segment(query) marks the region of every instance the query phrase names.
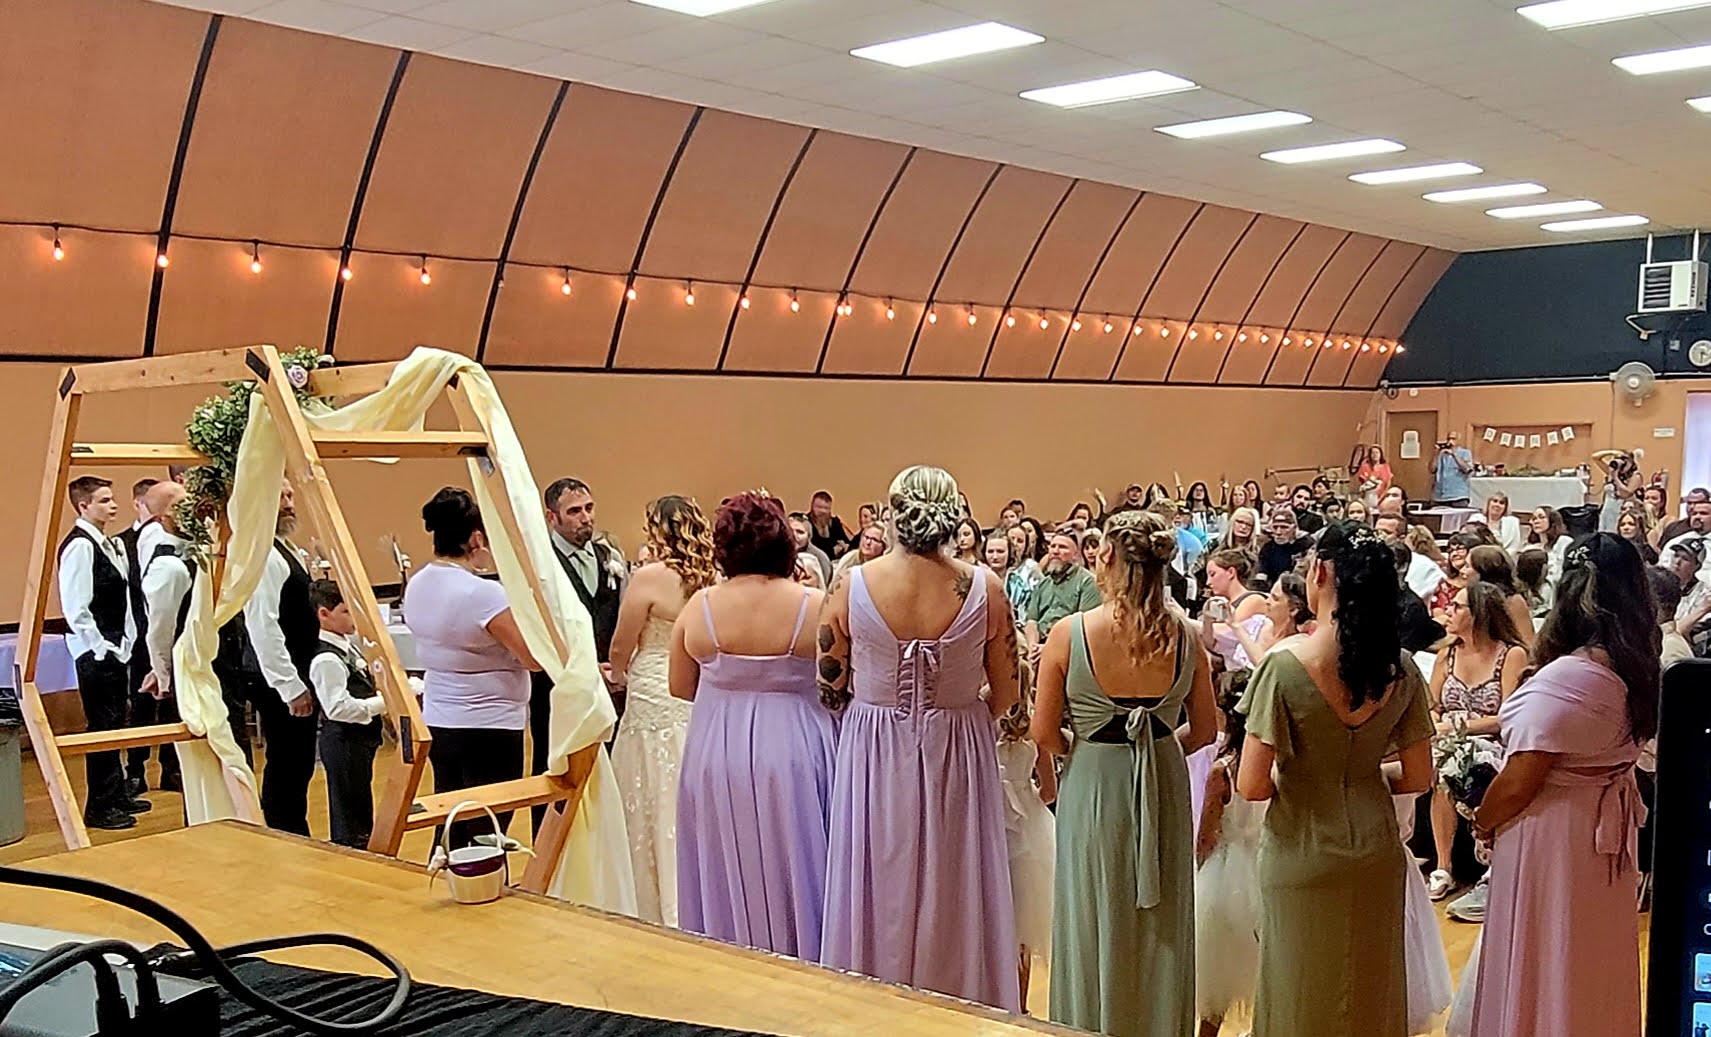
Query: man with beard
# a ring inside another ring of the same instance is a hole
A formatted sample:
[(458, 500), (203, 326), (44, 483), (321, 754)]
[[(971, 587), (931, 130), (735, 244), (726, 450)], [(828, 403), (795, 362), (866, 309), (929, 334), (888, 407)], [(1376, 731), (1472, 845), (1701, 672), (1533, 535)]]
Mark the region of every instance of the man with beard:
[(822, 587), (829, 586), (834, 567), (833, 563), (828, 555), (812, 543), (810, 517), (807, 513), (793, 512), (788, 517), (789, 525), (800, 556), (809, 556), (819, 567)]
[[(182, 631), (192, 578), (189, 567), (178, 553), (185, 543), (179, 534), (175, 509), (186, 494), (185, 488), (174, 481), (152, 483), (143, 498), (149, 520), (143, 531), (155, 534), (141, 542), (152, 545), (148, 554), (139, 559), (139, 584), (145, 604), (139, 625), (144, 673), (132, 698), (131, 725), (140, 726), (175, 722), (180, 719), (173, 693), (171, 650)], [(159, 749), (161, 778), (159, 789), (182, 792), (177, 753), (163, 745)], [(146, 767), (152, 748), (142, 745), (129, 750), (127, 772), (132, 783), (146, 789)]]
[(292, 487), (287, 482), (281, 486), (275, 538), (257, 588), (242, 612), (260, 677), (248, 682), (247, 694), (259, 717), (267, 752), (260, 797), (267, 826), (308, 837), (307, 790), (315, 768), (318, 722), (308, 672), (320, 642), (318, 617), (310, 599), (311, 580), (298, 549), (287, 539), (297, 526)]
[(1042, 577), (1035, 585), (1029, 602), (1025, 631), (1031, 657), (1036, 659), (1041, 645), (1053, 626), (1064, 618), (1100, 606), (1101, 600), (1094, 576), (1081, 564), (1081, 551), (1073, 528), (1061, 527), (1050, 537), (1048, 553), (1042, 565)]
[(839, 559), (853, 546), (853, 538), (847, 531), (840, 518), (833, 513), (833, 498), (828, 491), (821, 490), (812, 495), (809, 516), (811, 523), (811, 540), (828, 558)]

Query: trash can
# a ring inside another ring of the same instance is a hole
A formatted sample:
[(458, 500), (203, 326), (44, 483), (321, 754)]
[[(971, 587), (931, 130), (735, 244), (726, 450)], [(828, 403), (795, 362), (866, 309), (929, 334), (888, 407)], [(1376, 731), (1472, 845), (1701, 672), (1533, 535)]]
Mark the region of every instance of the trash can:
[(0, 717), (0, 846), (10, 845), (23, 839), (26, 833), (24, 795), (22, 781), (21, 744), (23, 726), (21, 720)]

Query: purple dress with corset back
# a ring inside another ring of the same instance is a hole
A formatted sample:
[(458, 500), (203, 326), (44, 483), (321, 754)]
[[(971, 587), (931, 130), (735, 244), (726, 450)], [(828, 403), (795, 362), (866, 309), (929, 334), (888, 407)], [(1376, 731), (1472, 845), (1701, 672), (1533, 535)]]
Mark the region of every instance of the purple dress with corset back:
[(1004, 822), (1004, 795), (996, 758), (997, 730), (980, 692), (985, 680), (986, 581), (978, 578), (958, 615), (939, 639), (899, 642), (877, 610), (858, 567), (851, 572), (850, 599), (853, 698), (842, 718), (833, 791), (822, 962), (834, 967), (1019, 1012), (1018, 955)]

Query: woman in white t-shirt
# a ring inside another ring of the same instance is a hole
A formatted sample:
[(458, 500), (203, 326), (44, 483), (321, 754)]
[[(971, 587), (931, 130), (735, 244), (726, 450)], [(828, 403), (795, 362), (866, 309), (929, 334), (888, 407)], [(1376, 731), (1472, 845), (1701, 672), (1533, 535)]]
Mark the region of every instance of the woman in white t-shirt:
[[(445, 487), (421, 508), (424, 525), (433, 538), (434, 560), (412, 576), (404, 600), (404, 618), (425, 671), (422, 712), (433, 739), (429, 754), (436, 794), (523, 777), (530, 686), (529, 671), (539, 669), (522, 638), (502, 585), (477, 574), (490, 559), (482, 518), (471, 495), (461, 488)], [(452, 830), (453, 847), (467, 845), (480, 830), (476, 823), (459, 821)], [(509, 825), (510, 813), (500, 815), (501, 826)]]
[(1509, 553), (1512, 558), (1519, 554), (1526, 542), (1521, 520), (1517, 516), (1510, 514), (1508, 496), (1501, 492), (1494, 492), (1487, 496), (1484, 507), (1485, 522), (1500, 547)]

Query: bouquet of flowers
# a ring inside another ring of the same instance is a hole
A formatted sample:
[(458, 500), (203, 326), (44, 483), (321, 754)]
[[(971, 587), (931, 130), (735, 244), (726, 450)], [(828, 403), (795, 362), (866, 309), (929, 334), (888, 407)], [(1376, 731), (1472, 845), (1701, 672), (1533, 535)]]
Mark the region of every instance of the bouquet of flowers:
[(1465, 714), (1453, 713), (1448, 715), (1450, 730), (1437, 736), (1433, 744), (1433, 758), (1440, 785), (1448, 794), (1458, 813), (1471, 820), (1501, 766), (1504, 754), (1500, 744), (1491, 736), (1470, 734), (1467, 730)]

